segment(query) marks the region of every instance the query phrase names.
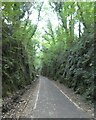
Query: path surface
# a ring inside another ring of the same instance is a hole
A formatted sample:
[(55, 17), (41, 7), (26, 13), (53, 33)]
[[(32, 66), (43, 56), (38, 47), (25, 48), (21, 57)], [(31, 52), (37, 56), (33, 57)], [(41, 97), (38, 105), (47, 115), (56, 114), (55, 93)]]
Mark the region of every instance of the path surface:
[(44, 77), (40, 77), (39, 80), (39, 84), (36, 100), (34, 105), (34, 109), (31, 117), (34, 118), (89, 118), (89, 115), (85, 112), (81, 110), (78, 106), (72, 103), (73, 102), (69, 100), (66, 96), (66, 95), (63, 94), (62, 91), (61, 91), (57, 88), (53, 82)]

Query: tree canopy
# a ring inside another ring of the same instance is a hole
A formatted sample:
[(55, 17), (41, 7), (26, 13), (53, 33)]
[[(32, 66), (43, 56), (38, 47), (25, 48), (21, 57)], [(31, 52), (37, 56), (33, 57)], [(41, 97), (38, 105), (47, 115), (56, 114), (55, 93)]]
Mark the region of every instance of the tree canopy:
[(34, 79), (37, 73), (41, 74), (54, 79), (54, 80), (58, 80), (62, 83), (73, 89), (77, 93), (84, 95), (87, 99), (92, 99), (93, 92), (94, 88), (93, 79), (94, 79), (93, 66), (94, 51), (93, 47), (94, 41), (94, 2), (37, 2), (2, 2), (2, 37), (3, 45), (2, 43), (3, 55), (3, 64), (2, 68), (3, 72), (3, 96), (9, 95), (14, 91), (22, 88), (27, 85), (31, 83)]

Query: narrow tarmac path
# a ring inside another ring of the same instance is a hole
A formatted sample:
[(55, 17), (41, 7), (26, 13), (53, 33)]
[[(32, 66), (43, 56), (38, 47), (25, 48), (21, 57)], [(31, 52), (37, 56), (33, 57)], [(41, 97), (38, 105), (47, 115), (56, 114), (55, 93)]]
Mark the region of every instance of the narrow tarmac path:
[(34, 107), (31, 118), (89, 118), (89, 115), (81, 109), (74, 103), (69, 99), (67, 97), (62, 91), (61, 92), (57, 86), (56, 88), (56, 86), (53, 82), (48, 79), (44, 77), (40, 76), (39, 80), (39, 84), (36, 100), (34, 106)]

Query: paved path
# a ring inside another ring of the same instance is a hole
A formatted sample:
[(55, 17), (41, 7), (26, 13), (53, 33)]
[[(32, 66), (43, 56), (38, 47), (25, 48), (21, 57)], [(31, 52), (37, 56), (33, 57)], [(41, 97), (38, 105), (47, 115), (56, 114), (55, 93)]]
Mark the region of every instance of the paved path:
[(87, 113), (86, 113), (80, 109), (67, 98), (54, 84), (53, 82), (44, 77), (40, 77), (39, 87), (38, 90), (36, 100), (34, 105), (34, 109), (31, 117), (36, 118), (87, 118), (89, 117)]

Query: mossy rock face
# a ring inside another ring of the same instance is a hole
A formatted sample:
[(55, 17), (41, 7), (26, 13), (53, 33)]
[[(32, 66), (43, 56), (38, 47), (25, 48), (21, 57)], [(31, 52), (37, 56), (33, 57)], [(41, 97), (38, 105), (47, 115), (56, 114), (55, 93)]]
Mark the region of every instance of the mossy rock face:
[[(34, 68), (33, 71), (30, 71), (29, 66), (28, 55), (27, 57), (26, 50), (24, 48), (23, 44), (18, 41), (13, 40), (15, 41), (14, 42), (10, 40), (10, 41), (7, 42), (7, 46), (5, 49), (6, 44), (3, 43), (2, 48), (3, 46), (3, 51), (2, 51), (3, 53), (2, 62), (3, 60), (2, 69), (3, 72), (2, 73), (3, 78), (2, 76), (2, 85), (3, 91), (2, 93), (3, 97), (9, 96), (11, 94), (15, 91), (19, 89), (21, 89), (25, 87), (26, 85), (30, 84), (32, 80), (33, 80), (35, 76)], [(4, 51), (6, 50), (7, 52)], [(32, 76), (30, 75), (33, 74)]]

